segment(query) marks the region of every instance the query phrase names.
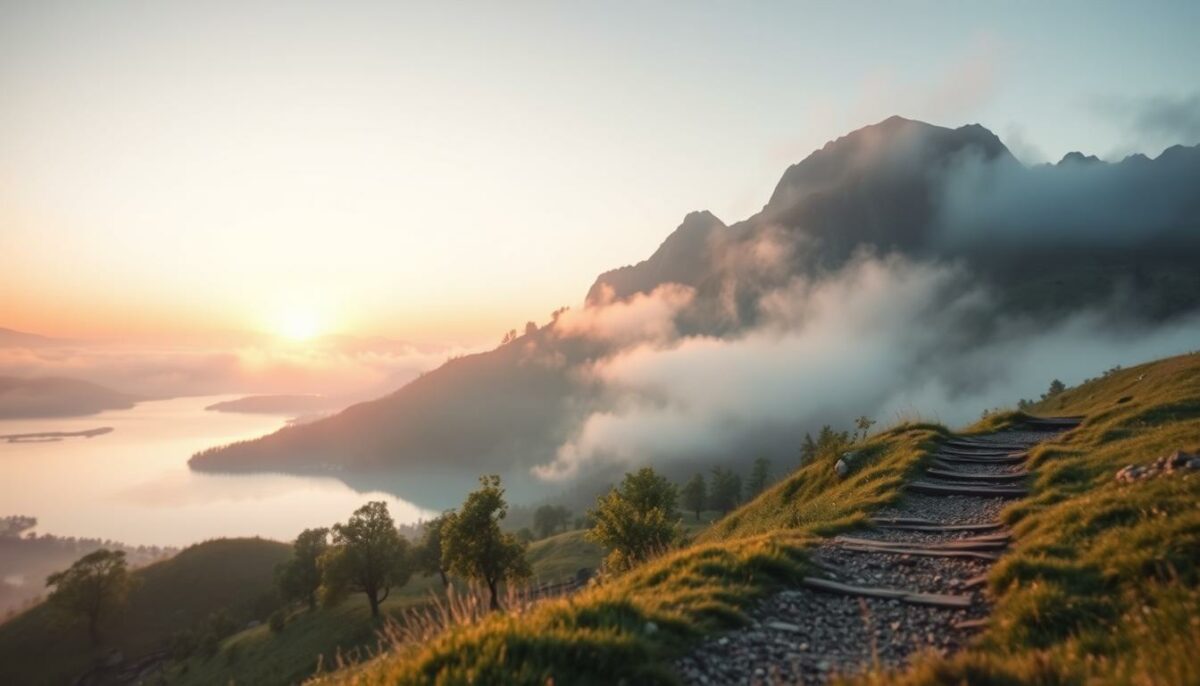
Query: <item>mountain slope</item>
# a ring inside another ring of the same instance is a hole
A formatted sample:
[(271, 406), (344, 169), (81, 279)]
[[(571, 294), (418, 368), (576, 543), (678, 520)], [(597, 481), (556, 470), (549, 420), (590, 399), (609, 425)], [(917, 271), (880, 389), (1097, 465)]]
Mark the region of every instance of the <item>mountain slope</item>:
[(85, 629), (79, 626), (62, 626), (49, 606), (39, 605), (0, 626), (0, 684), (66, 684), (111, 650), (118, 650), (127, 658), (136, 658), (153, 651), (167, 648), (173, 634), (196, 628), (213, 613), (224, 610), (238, 626), (252, 619), (264, 620), (276, 603), (274, 596), (274, 567), (290, 555), (290, 545), (261, 539), (217, 539), (186, 548), (173, 558), (133, 571), (137, 584), (130, 594), (125, 612), (106, 627), (106, 644), (96, 650), (89, 646)]
[[(978, 124), (950, 129), (894, 117), (839, 138), (787, 170), (762, 212), (728, 227), (708, 212), (691, 213), (648, 260), (602, 274), (590, 289), (584, 309), (567, 314), (576, 319), (610, 317), (626, 327), (661, 313), (657, 287), (679, 283), (664, 329), (700, 339), (735, 340), (755, 328), (793, 283), (832, 278), (860, 262), (863, 255), (900, 256), (912, 262), (960, 270), (964, 277), (933, 297), (951, 299), (967, 288), (979, 288), (989, 304), (962, 316), (952, 335), (924, 356), (947, 357), (947, 348), (966, 352), (990, 340), (999, 320), (1025, 322), (1030, 329), (1086, 311), (1118, 322), (1172, 321), (1197, 310), (1200, 204), (1188, 183), (1200, 175), (1200, 148), (1170, 148), (1157, 159), (1131, 158), (1117, 164), (1069, 162), (1030, 169), (1016, 161), (996, 136)], [(567, 336), (557, 320), (493, 351), (454, 360), (389, 395), (304, 426), (287, 428), (263, 439), (206, 451), (190, 461), (195, 469), (321, 471), (375, 486), (378, 482), (424, 504), (435, 505), (414, 481), (432, 472), (444, 475), (457, 487), (466, 487), (480, 471), (498, 472), (528, 480), (528, 469), (551, 462), (566, 443), (585, 430), (584, 420), (617, 411), (619, 405), (595, 382), (595, 364), (642, 344), (662, 344), (657, 340)], [(793, 427), (755, 447), (781, 459), (784, 440), (820, 426)], [(959, 387), (985, 384), (981, 378), (955, 382)]]

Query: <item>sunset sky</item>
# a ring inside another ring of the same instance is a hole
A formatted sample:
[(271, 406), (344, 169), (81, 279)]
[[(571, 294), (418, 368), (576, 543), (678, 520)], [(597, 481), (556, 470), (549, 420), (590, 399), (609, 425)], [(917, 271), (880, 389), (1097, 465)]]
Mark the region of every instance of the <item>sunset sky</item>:
[(266, 331), (299, 337), (330, 331), (466, 344), (497, 340), (502, 332), (579, 301), (598, 272), (647, 257), (688, 211), (708, 208), (728, 223), (744, 218), (764, 204), (783, 170), (832, 138), (895, 113), (952, 127), (977, 121), (993, 129), (1026, 163), (1053, 161), (1076, 148), (1109, 159), (1200, 140), (1200, 124), (1180, 114), (1198, 95), (1200, 3), (1055, 3), (1007, 3), (1012, 12), (996, 17), (967, 2), (956, 8), (906, 4), (760, 3), (752, 13), (741, 3), (631, 3), (619, 13), (615, 3), (465, 3), (431, 12), (397, 3), (286, 3), (0, 2), (0, 327), (69, 336), (180, 336), (226, 331)]

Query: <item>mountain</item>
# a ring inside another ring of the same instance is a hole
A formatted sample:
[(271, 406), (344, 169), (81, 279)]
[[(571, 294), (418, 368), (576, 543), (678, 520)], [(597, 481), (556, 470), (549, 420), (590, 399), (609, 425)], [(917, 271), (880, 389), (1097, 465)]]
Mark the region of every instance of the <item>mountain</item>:
[(40, 347), (59, 344), (62, 341), (43, 336), (0, 327), (0, 348), (7, 347)]
[(82, 416), (110, 410), (131, 408), (140, 399), (136, 396), (122, 393), (100, 385), (76, 379), (49, 377), (30, 378), (0, 377), (0, 419), (19, 419)]
[[(930, 294), (927, 316), (957, 315), (947, 334), (913, 353), (920, 365), (945, 360), (957, 377), (946, 382), (959, 392), (989, 382), (968, 358), (971, 349), (993, 339), (1003, 322), (1021, 321), (1032, 330), (1075, 313), (1102, 311), (1112, 321), (1172, 322), (1196, 310), (1200, 271), (1194, 268), (1200, 249), (1200, 200), (1192, 187), (1200, 174), (1200, 147), (1168, 149), (1155, 159), (1131, 157), (1117, 164), (1070, 158), (1059, 165), (1025, 167), (992, 132), (976, 124), (951, 129), (894, 117), (838, 138), (786, 170), (761, 212), (729, 226), (707, 211), (690, 213), (647, 260), (601, 274), (587, 293), (584, 308), (556, 314), (552, 322), (488, 352), (455, 359), (382, 398), (350, 407), (337, 415), (255, 440), (205, 451), (190, 460), (194, 469), (218, 471), (274, 470), (330, 473), (364, 488), (386, 487), (432, 507), (452, 504), (426, 487), (428, 476), (446, 477), (449, 495), (462, 491), (480, 471), (527, 477), (531, 466), (546, 464), (570, 448), (568, 442), (618, 415), (630, 403), (596, 377), (597, 364), (625, 352), (663, 345), (653, 336), (675, 335), (708, 341), (736, 341), (759, 329), (785, 298), (810, 297), (812, 284), (843, 274), (867, 257), (896, 257), (957, 272), (960, 278)], [(747, 427), (737, 455), (754, 451), (789, 460), (785, 447), (829, 419), (826, 413), (765, 431)], [(693, 459), (726, 459), (726, 447), (692, 442), (686, 449)], [(610, 328), (637, 328), (637, 340), (588, 333), (600, 323)], [(983, 291), (970, 306), (947, 304), (973, 288)], [(665, 405), (651, 388), (640, 403)], [(648, 434), (672, 430), (669, 426), (642, 429)], [(840, 412), (876, 411), (856, 405)], [(803, 307), (792, 318), (803, 323)]]

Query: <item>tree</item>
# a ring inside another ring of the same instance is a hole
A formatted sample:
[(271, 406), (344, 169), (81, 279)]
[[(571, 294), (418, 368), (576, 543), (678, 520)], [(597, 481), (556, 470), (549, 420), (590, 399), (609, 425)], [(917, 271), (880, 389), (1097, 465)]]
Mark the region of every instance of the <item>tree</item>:
[(683, 506), (689, 510), (694, 511), (697, 521), (700, 519), (700, 513), (705, 507), (708, 495), (706, 483), (702, 474), (696, 473), (684, 486), (681, 492), (682, 502)]
[(298, 536), (293, 545), (292, 557), (276, 569), (276, 580), (284, 598), (288, 600), (298, 600), (306, 602), (311, 612), (316, 609), (317, 593), (322, 583), (320, 560), (329, 548), (329, 531), (326, 527), (303, 530)]
[(1054, 397), (1063, 392), (1066, 388), (1064, 383), (1058, 379), (1053, 379), (1049, 386), (1047, 393), (1043, 394), (1041, 400), (1045, 401), (1046, 400)]
[(866, 439), (870, 429), (876, 422), (870, 419), (864, 415), (857, 418), (855, 422), (856, 428), (855, 438), (859, 438), (859, 434), (861, 434), (861, 439)]
[(712, 476), (710, 494), (710, 505), (725, 514), (740, 503), (742, 492), (742, 484), (740, 476), (732, 471), (719, 467), (712, 469)]
[(665, 478), (657, 474), (650, 468), (644, 468), (635, 473), (626, 474), (621, 485), (598, 499), (597, 507), (589, 513), (594, 523), (586, 536), (610, 550), (605, 565), (616, 571), (623, 571), (668, 548), (681, 538), (676, 507), (677, 493), (675, 487)]
[(570, 521), (571, 513), (566, 507), (553, 505), (542, 505), (534, 512), (534, 527), (540, 538), (545, 538), (553, 534), (560, 528), (565, 528)]
[(490, 607), (494, 610), (501, 609), (498, 594), (498, 585), (504, 581), (528, 577), (531, 571), (525, 557), (526, 547), (514, 535), (502, 532), (499, 524), (508, 513), (499, 475), (480, 477), (481, 488), (469, 494), (459, 511), (445, 515), (446, 520), (442, 528), (442, 547), (444, 563), (451, 572), (468, 579), (480, 581), (487, 585), (490, 595)]
[(80, 617), (87, 622), (89, 638), (93, 646), (100, 643), (100, 625), (123, 605), (133, 584), (127, 565), (124, 552), (100, 549), (81, 557), (66, 570), (52, 574), (47, 578), (46, 585), (55, 587), (48, 599), (49, 603), (69, 617)]
[(449, 585), (446, 566), (443, 560), (442, 549), (442, 530), (449, 510), (426, 523), (421, 541), (414, 550), (415, 564), (417, 569), (427, 575), (438, 574), (443, 582), (443, 588), (448, 588)]
[(408, 541), (399, 534), (385, 502), (373, 501), (356, 510), (347, 523), (333, 525), (333, 546), (321, 558), (322, 578), (326, 602), (337, 603), (349, 592), (361, 592), (367, 596), (373, 618), (379, 618), (379, 607), (388, 597), (392, 588), (404, 586), (411, 576), (412, 562)]
[(769, 482), (770, 460), (764, 457), (760, 457), (754, 462), (747, 486), (751, 495), (756, 495), (760, 493), (765, 489)]

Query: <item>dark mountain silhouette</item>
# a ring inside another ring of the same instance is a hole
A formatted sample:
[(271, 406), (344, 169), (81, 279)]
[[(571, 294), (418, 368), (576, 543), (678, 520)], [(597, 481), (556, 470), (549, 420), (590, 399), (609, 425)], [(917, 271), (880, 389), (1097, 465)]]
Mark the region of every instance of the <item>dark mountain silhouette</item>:
[(0, 377), (0, 419), (39, 418), (81, 416), (93, 414), (108, 410), (132, 408), (141, 398), (89, 382), (75, 379), (47, 377), (32, 378)]
[[(1070, 155), (1060, 164), (1029, 168), (1018, 162), (994, 134), (977, 124), (952, 129), (894, 117), (838, 138), (787, 170), (760, 213), (730, 226), (708, 212), (690, 213), (647, 260), (601, 274), (587, 294), (585, 310), (651, 293), (662, 284), (676, 283), (695, 288), (695, 297), (675, 322), (682, 332), (718, 336), (736, 335), (759, 320), (759, 296), (800, 276), (832, 273), (863, 253), (962, 263), (996, 294), (996, 311), (1037, 319), (1092, 305), (1123, 308), (1122, 316), (1167, 320), (1198, 307), (1200, 270), (1195, 269), (1200, 209), (1193, 186), (1200, 173), (1200, 148), (1170, 148), (1155, 160), (1133, 156), (1115, 165)], [(414, 476), (432, 470), (461, 470), (470, 477), (484, 471), (523, 470), (552, 458), (556, 449), (598, 401), (594, 390), (571, 370), (612, 351), (612, 345), (560, 337), (547, 325), (489, 352), (453, 360), (383, 398), (350, 407), (338, 415), (256, 440), (207, 451), (192, 458), (192, 467), (207, 470), (326, 470), (341, 474), (370, 471)], [(973, 322), (956, 344), (964, 346), (986, 335), (989, 321)]]

